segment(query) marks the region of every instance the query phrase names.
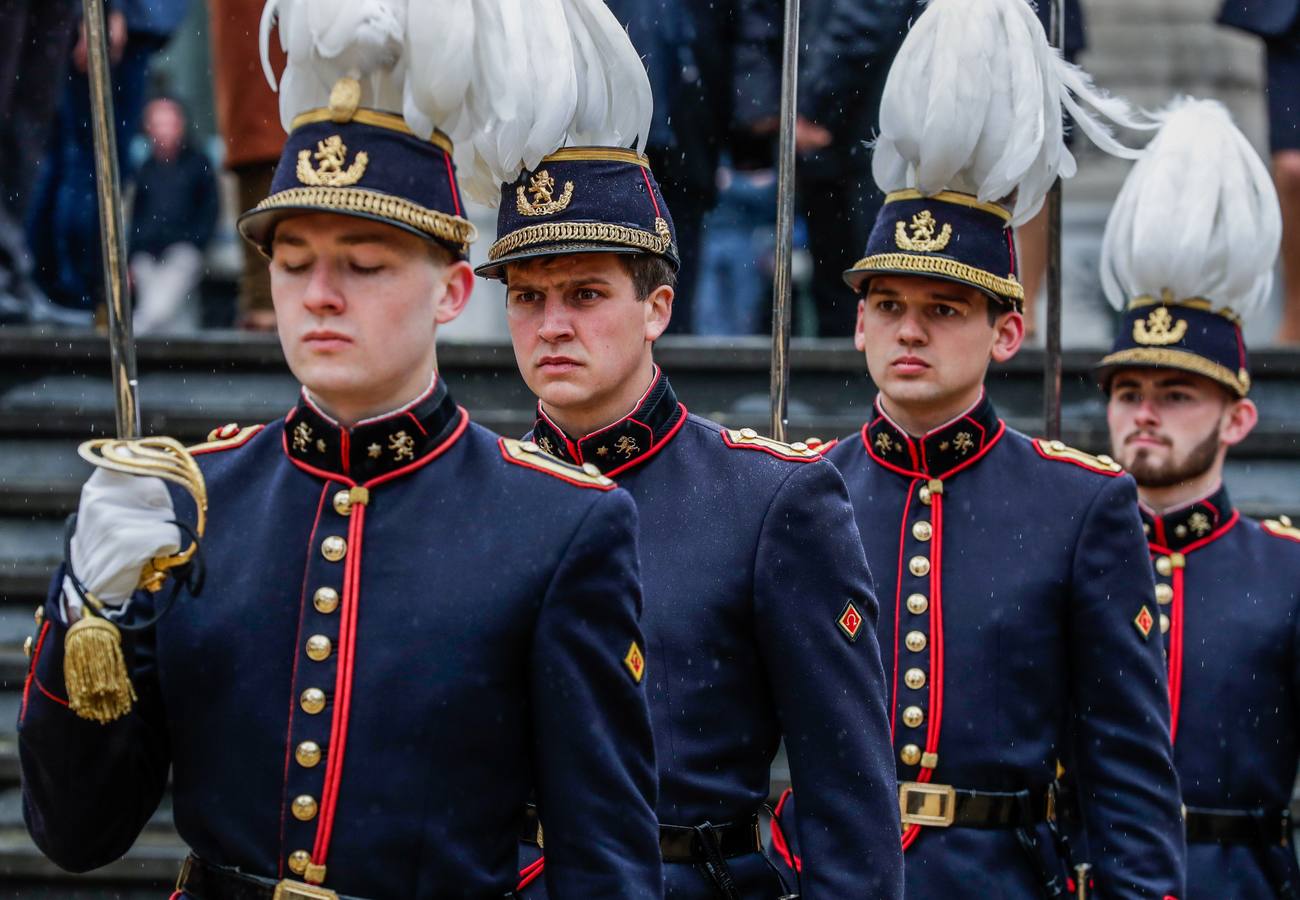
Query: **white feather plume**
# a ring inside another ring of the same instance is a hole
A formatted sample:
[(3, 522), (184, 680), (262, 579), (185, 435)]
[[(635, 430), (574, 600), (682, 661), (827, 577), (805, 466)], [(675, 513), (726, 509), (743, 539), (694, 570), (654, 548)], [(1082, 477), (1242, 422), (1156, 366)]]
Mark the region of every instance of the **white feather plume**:
[[(411, 0), (408, 56), (412, 61), (412, 83), (404, 107), (408, 121), (422, 116), (451, 135), (456, 144), (461, 188), (466, 195), (489, 205), (497, 204), (501, 184), (514, 181), (523, 168), (534, 169), (544, 156), (564, 146), (591, 145), (644, 148), (654, 107), (646, 70), (624, 29), (600, 0)], [(474, 24), (457, 42), (455, 67), (449, 67), (416, 41), (425, 30), (415, 24), (416, 17), (427, 17), (431, 27), (447, 15), (449, 6), (472, 9)], [(450, 81), (452, 69), (464, 80), (464, 97), (456, 96), (462, 81)], [(430, 84), (446, 88), (440, 100)]]
[(1281, 238), (1281, 213), (1275, 187), (1267, 167), (1220, 102), (1181, 98), (1154, 117), (1162, 126), (1124, 182), (1105, 229), (1101, 260), (1102, 283), (1109, 302), (1121, 311), (1137, 296), (1159, 297), (1166, 289), (1177, 299), (1200, 297), (1230, 308), (1243, 317), (1257, 310), (1269, 297)]
[[(362, 85), (361, 106), (396, 111), (401, 108), (405, 79), (404, 49), (406, 42), (407, 0), (269, 0), (263, 10), (259, 31), (259, 44), (264, 71), (273, 89), (279, 89), (282, 126), (289, 132), (293, 118), (305, 111), (327, 106), (333, 84), (342, 77), (353, 77)], [(288, 57), (285, 71), (277, 86), (269, 61), (270, 30), (278, 24), (281, 43)]]
[(889, 71), (880, 108), (880, 131), (873, 157), (873, 175), (884, 192), (915, 188), (928, 196), (946, 189), (971, 193), (986, 202), (1003, 202), (1011, 207), (1013, 224), (1024, 224), (1039, 210), (1056, 176), (1071, 177), (1078, 167), (1064, 140), (1063, 111), (1070, 113), (1078, 128), (1106, 152), (1129, 159), (1139, 154), (1114, 138), (1109, 126), (1149, 130), (1153, 125), (1121, 99), (1105, 95), (1082, 69), (1066, 62), (1049, 43), (1040, 22), (1027, 0), (931, 0), (910, 29)]
[(644, 67), (625, 30), (601, 0), (267, 0), (258, 34), (264, 71), (273, 88), (278, 87), (269, 60), (269, 37), (276, 26), (289, 61), (278, 85), (282, 122), (288, 131), (293, 118), (306, 110), (327, 106), (334, 82), (347, 75), (362, 83), (361, 106), (401, 113), (412, 131), (425, 138), (437, 127), (454, 139), (464, 193), (494, 206), (502, 183), (514, 181), (523, 168), (535, 168), (544, 156), (564, 146), (587, 145), (645, 148), (653, 110), (649, 81)]

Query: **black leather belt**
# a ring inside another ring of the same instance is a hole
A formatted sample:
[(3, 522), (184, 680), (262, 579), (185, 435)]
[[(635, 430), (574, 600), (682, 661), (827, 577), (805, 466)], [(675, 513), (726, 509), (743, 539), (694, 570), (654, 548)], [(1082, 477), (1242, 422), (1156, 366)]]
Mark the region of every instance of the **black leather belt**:
[[(702, 863), (708, 861), (707, 849), (702, 846), (699, 832), (703, 830), (713, 834), (722, 858), (734, 858), (762, 851), (762, 845), (758, 814), (756, 813), (741, 821), (721, 824), (706, 823), (698, 827), (659, 825), (661, 854), (664, 862), (675, 863)], [(544, 833), (535, 807), (529, 806), (526, 810), (524, 822), (520, 830), (520, 840), (544, 849)]]
[(230, 868), (209, 864), (191, 853), (185, 861), (176, 885), (177, 889), (199, 900), (359, 900), (363, 899), (339, 894), (327, 888), (286, 879), (279, 881), (246, 874)]
[(901, 820), (904, 826), (996, 828), (1017, 828), (1031, 826), (1055, 819), (1055, 793), (1049, 788), (1038, 791), (995, 792), (959, 789), (949, 785), (929, 783), (905, 782), (899, 785), (899, 804)]
[(1291, 838), (1291, 816), (1288, 809), (1256, 809), (1242, 810), (1205, 808), (1188, 806), (1185, 813), (1186, 838), (1189, 843), (1241, 844), (1259, 846), (1288, 846)]

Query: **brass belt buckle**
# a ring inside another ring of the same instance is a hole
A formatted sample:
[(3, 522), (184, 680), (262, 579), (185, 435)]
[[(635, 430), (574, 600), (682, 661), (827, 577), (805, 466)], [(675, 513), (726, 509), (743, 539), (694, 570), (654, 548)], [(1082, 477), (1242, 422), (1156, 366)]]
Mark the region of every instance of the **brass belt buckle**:
[(283, 879), (277, 883), (274, 889), (272, 900), (337, 900), (338, 894), (330, 889), (288, 879)]
[(939, 827), (950, 827), (955, 821), (956, 794), (954, 786), (948, 785), (914, 782), (904, 782), (899, 785), (899, 806), (902, 825), (917, 825)]

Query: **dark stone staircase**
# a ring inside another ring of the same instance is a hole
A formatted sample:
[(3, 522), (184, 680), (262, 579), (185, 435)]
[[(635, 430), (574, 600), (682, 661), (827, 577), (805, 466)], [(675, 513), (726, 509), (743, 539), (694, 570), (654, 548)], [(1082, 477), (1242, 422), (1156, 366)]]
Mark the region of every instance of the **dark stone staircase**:
[[(0, 329), (0, 900), (12, 897), (164, 897), (184, 853), (165, 805), (124, 860), (86, 876), (67, 875), (45, 860), (28, 839), (21, 819), (15, 727), (25, 669), (22, 642), (33, 630), (32, 614), (61, 555), (62, 521), (76, 506), (80, 486), (90, 470), (75, 454), (80, 440), (112, 434), (113, 416), (108, 347), (101, 336)], [(274, 338), (214, 333), (180, 340), (148, 339), (139, 342), (140, 403), (146, 433), (168, 434), (190, 443), (202, 440), (212, 428), (230, 422), (252, 424), (280, 417), (295, 401), (296, 387)], [(1256, 386), (1252, 395), (1264, 413), (1259, 429), (1232, 457), (1228, 481), (1238, 503), (1253, 515), (1300, 514), (1300, 354), (1262, 351), (1253, 354)], [(762, 338), (716, 341), (682, 338), (662, 340), (656, 355), (690, 410), (732, 425), (768, 430), (768, 341)], [(845, 341), (795, 341), (792, 348), (791, 439), (816, 435), (825, 438), (855, 432), (868, 413), (874, 395), (861, 356)], [(511, 347), (500, 343), (448, 343), (439, 348), (439, 363), (455, 395), (479, 423), (509, 435), (521, 434), (531, 423), (533, 403), (515, 369)], [(1065, 441), (1097, 453), (1107, 450), (1103, 399), (1088, 374), (1098, 352), (1067, 352), (1063, 382)], [(1043, 352), (1030, 349), (991, 376), (990, 392), (1011, 426), (1040, 434)], [(777, 783), (789, 778), (779, 763), (774, 773)]]

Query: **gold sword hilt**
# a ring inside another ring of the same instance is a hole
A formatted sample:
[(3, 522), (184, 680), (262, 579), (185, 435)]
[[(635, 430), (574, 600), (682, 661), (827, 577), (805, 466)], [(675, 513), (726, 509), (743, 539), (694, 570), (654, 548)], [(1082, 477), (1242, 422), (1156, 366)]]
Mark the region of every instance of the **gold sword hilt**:
[[(83, 442), (77, 452), (83, 459), (97, 467), (136, 476), (157, 477), (181, 486), (194, 498), (197, 514), (194, 532), (201, 538), (205, 529), (208, 500), (205, 481), (195, 459), (182, 444), (170, 437), (148, 437), (135, 439), (99, 439)], [(192, 559), (198, 544), (193, 542), (179, 553), (154, 558), (143, 566), (138, 583), (139, 588), (155, 592), (162, 586), (170, 569), (185, 565)]]

